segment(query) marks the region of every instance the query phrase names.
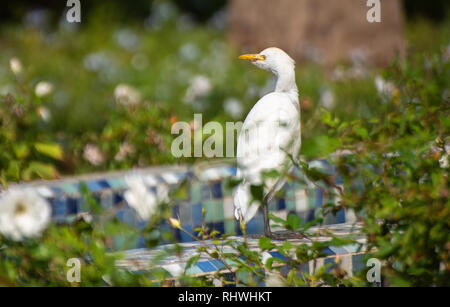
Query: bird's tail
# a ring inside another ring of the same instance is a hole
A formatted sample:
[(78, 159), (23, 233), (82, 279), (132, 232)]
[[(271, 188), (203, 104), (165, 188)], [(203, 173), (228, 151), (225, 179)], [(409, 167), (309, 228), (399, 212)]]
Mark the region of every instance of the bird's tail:
[(242, 219), (246, 224), (255, 216), (260, 205), (259, 201), (253, 199), (250, 188), (250, 184), (243, 182), (237, 186), (234, 192), (234, 196), (235, 216), (238, 220)]

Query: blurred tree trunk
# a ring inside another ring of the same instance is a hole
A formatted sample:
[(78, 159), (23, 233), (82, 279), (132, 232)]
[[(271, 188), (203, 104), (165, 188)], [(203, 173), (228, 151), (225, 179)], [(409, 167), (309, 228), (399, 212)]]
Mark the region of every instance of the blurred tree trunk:
[(387, 65), (398, 54), (402, 56), (404, 52), (402, 4), (400, 0), (381, 0), (381, 22), (368, 23), (366, 16), (371, 7), (366, 7), (367, 0), (252, 0), (230, 0), (228, 9), (230, 18), (229, 38), (241, 51), (250, 52), (259, 51), (267, 47), (274, 46), (282, 48), (297, 60), (313, 60), (329, 66), (356, 56), (364, 57), (370, 64)]

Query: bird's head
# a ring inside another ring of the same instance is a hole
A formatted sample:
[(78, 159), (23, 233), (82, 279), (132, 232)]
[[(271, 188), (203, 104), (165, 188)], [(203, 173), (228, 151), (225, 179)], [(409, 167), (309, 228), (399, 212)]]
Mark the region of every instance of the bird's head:
[(295, 62), (287, 53), (280, 49), (275, 47), (271, 47), (264, 50), (257, 54), (245, 54), (238, 57), (243, 60), (247, 60), (252, 62), (253, 64), (262, 69), (273, 72), (275, 75), (282, 71), (293, 69), (295, 68)]

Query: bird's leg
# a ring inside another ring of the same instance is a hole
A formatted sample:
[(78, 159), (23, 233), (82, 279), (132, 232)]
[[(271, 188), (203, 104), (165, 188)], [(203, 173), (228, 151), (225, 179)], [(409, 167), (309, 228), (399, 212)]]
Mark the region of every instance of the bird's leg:
[(268, 203), (266, 199), (264, 199), (263, 204), (263, 208), (264, 226), (264, 234), (265, 236), (270, 238), (272, 237), (272, 233), (270, 228), (270, 224), (268, 210)]

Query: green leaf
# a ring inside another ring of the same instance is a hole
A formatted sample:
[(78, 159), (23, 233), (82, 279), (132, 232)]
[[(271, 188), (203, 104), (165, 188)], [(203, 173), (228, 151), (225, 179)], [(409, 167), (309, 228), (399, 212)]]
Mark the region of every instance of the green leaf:
[(288, 229), (294, 231), (298, 230), (302, 223), (302, 222), (301, 218), (296, 215), (291, 213), (291, 214), (288, 215), (287, 222)]
[(274, 257), (271, 257), (267, 259), (265, 265), (266, 268), (271, 270), (273, 267), (273, 263), (275, 259)]
[(13, 149), (15, 154), (18, 159), (24, 159), (29, 155), (30, 151), (29, 147), (24, 143), (18, 143), (20, 144), (15, 144), (13, 145)]
[(61, 160), (62, 160), (63, 156), (63, 152), (61, 148), (58, 144), (52, 143), (35, 143), (34, 145), (36, 150), (42, 154), (43, 154), (54, 159)]
[(31, 162), (27, 169), (24, 171), (23, 176), (25, 180), (27, 180), (32, 179), (32, 175), (34, 174), (41, 178), (46, 179), (52, 179), (56, 178), (58, 174), (54, 166), (53, 165), (39, 162)]
[(274, 213), (269, 212), (269, 219), (274, 221), (275, 222), (282, 224), (282, 225), (286, 225), (286, 221), (281, 218), (278, 217), (273, 214)]
[(263, 201), (264, 194), (263, 187), (262, 185), (251, 185), (250, 190), (251, 188), (251, 193), (254, 199), (259, 201)]
[(7, 176), (13, 178), (14, 180), (18, 180), (20, 177), (20, 163), (17, 161), (10, 161), (8, 167), (7, 172)]
[(265, 237), (261, 237), (258, 243), (261, 250), (269, 250), (271, 249), (276, 246), (271, 242), (270, 238)]

